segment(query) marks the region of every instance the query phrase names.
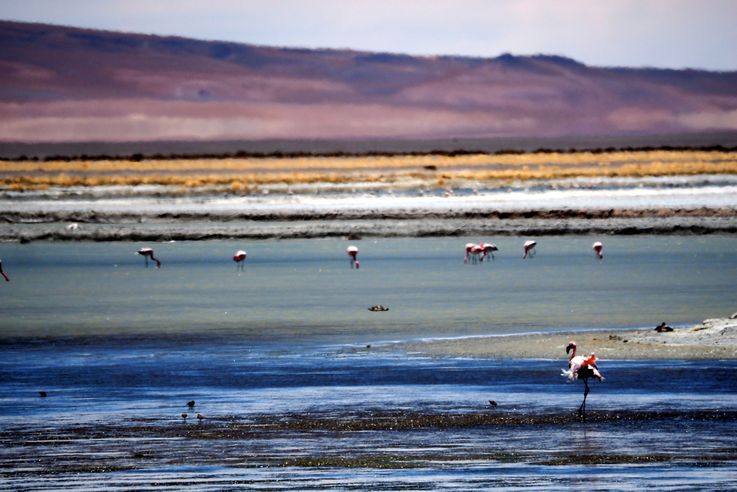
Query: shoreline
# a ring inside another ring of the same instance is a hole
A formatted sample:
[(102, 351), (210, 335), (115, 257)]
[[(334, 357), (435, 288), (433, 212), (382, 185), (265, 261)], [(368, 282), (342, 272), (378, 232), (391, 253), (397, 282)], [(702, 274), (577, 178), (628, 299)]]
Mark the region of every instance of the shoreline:
[(393, 345), (390, 349), (433, 356), (523, 359), (566, 359), (565, 347), (570, 339), (575, 339), (582, 354), (596, 353), (599, 360), (646, 360), (679, 359), (694, 360), (737, 359), (737, 316), (736, 312), (733, 317), (708, 319), (699, 324), (683, 328), (676, 328), (671, 332), (658, 333), (653, 329), (601, 330), (496, 336), (479, 336), (464, 338), (410, 342)]
[(415, 138), (315, 139), (256, 139), (117, 141), (58, 142), (46, 141), (37, 142), (5, 141), (0, 142), (0, 159), (16, 159), (24, 156), (29, 159), (42, 159), (61, 156), (68, 158), (96, 156), (124, 158), (138, 156), (149, 158), (163, 156), (167, 158), (179, 156), (190, 158), (205, 155), (217, 156), (246, 155), (250, 156), (355, 155), (388, 155), (437, 153), (441, 154), (479, 152), (493, 154), (516, 153), (575, 152), (593, 151), (669, 149), (682, 150), (717, 150), (737, 148), (737, 131), (704, 131), (703, 132), (636, 135), (611, 135), (560, 137), (528, 137), (446, 138)]
[(77, 229), (68, 229), (69, 222), (33, 223), (7, 223), (0, 233), (0, 242), (13, 242), (28, 243), (36, 241), (79, 242), (101, 242), (136, 241), (157, 242), (249, 239), (247, 240), (274, 240), (340, 238), (351, 240), (406, 237), (413, 238), (438, 237), (493, 236), (630, 235), (676, 235), (737, 234), (737, 222), (734, 217), (650, 217), (625, 219), (515, 219), (511, 220), (479, 219), (377, 219), (295, 220), (268, 222), (260, 221), (158, 221), (98, 223), (80, 223)]

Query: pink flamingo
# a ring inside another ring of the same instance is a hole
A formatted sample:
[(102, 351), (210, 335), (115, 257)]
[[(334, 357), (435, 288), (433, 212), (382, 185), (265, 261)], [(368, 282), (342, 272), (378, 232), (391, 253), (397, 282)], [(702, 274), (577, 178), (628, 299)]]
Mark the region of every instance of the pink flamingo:
[(592, 248), (593, 249), (600, 260), (603, 259), (603, 243), (598, 241), (597, 241), (593, 243)]
[(575, 341), (570, 341), (566, 348), (566, 353), (570, 353), (568, 370), (563, 370), (562, 375), (566, 377), (571, 381), (578, 379), (584, 380), (584, 398), (582, 403), (578, 410), (579, 416), (585, 420), (586, 399), (590, 389), (588, 383), (589, 378), (594, 377), (601, 381), (605, 380), (596, 365), (597, 357), (593, 352), (588, 358), (576, 355), (576, 345)]
[(523, 248), (524, 252), (523, 259), (525, 259), (529, 257), (534, 257), (535, 253), (536, 241), (531, 240), (527, 240), (523, 245)]
[(0, 275), (2, 275), (6, 282), (10, 282), (10, 280), (6, 273), (4, 271), (2, 265), (2, 260), (0, 260)]
[(474, 243), (466, 243), (465, 248), (464, 264), (468, 263), (471, 252), (471, 251), (475, 245)]
[(485, 252), (484, 251), (483, 247), (480, 245), (473, 245), (470, 252), (471, 254), (471, 261), (474, 265), (475, 264), (479, 261), (479, 257), (481, 257), (481, 261), (483, 261), (483, 256), (481, 255)]
[(233, 257), (233, 261), (237, 263), (236, 264), (237, 270), (244, 271), (244, 263), (247, 257), (247, 252), (243, 250), (239, 250), (234, 253)]
[(161, 263), (158, 259), (154, 257), (154, 253), (153, 248), (145, 247), (138, 250), (137, 253), (145, 258), (145, 264), (148, 268), (148, 262), (149, 258), (156, 263), (156, 267), (160, 269)]
[(483, 243), (480, 245), (483, 251), (483, 255), (481, 257), (480, 261), (482, 261), (483, 262), (486, 258), (490, 256), (493, 261), (494, 257), (494, 252), (499, 250), (498, 249), (498, 248), (495, 244), (491, 243)]
[(350, 262), (351, 268), (359, 269), (360, 267), (360, 263), (358, 259), (357, 260), (358, 251), (359, 251), (357, 247), (355, 246), (349, 246), (346, 250), (347, 255), (350, 257)]

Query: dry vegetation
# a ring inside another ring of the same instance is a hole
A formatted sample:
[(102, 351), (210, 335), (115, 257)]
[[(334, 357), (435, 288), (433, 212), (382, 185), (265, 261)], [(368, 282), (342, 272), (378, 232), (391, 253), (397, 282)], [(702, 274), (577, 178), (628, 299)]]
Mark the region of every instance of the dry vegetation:
[(48, 187), (157, 184), (193, 188), (207, 186), (222, 186), (241, 193), (263, 185), (280, 184), (372, 182), (400, 183), (409, 180), (421, 180), (429, 186), (445, 186), (457, 180), (492, 181), (528, 180), (579, 177), (624, 177), (711, 174), (737, 174), (737, 152), (733, 151), (634, 151), (555, 153), (448, 155), (409, 155), (387, 156), (253, 158), (124, 160), (26, 161), (0, 161), (0, 186), (17, 190), (36, 189)]

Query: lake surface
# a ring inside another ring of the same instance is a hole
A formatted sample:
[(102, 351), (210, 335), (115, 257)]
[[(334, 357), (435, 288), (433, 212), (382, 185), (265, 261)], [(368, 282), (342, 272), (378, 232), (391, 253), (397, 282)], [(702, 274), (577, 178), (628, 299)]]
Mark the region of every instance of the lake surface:
[[(0, 329), (0, 489), (239, 489), (484, 489), (488, 487), (550, 489), (737, 489), (737, 365), (736, 361), (602, 361), (606, 382), (592, 384), (586, 423), (574, 416), (582, 396), (582, 384), (568, 384), (559, 374), (566, 360), (465, 359), (399, 353), (386, 349), (387, 342), (429, 338), (558, 331), (574, 329), (650, 327), (664, 321), (679, 326), (737, 311), (737, 236), (605, 237), (605, 260), (597, 261), (590, 247), (595, 237), (540, 237), (536, 257), (522, 261), (521, 238), (495, 239), (500, 250), (493, 262), (464, 266), (464, 244), (492, 238), (357, 240), (361, 270), (350, 270), (343, 240), (151, 243), (164, 266), (146, 269), (134, 243), (0, 244), (0, 255), (11, 282), (0, 285), (3, 307)], [(239, 274), (230, 258), (240, 248), (248, 250), (245, 272)], [(372, 313), (366, 309), (377, 302), (391, 307), (387, 313)]]

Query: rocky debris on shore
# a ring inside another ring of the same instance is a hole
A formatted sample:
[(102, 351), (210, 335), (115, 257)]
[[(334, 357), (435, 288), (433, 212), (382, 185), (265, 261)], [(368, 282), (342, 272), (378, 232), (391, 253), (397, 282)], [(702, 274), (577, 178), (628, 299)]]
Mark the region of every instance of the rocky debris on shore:
[(500, 337), (496, 336), (427, 341), (406, 343), (393, 347), (408, 351), (439, 355), (493, 358), (538, 358), (565, 359), (565, 343), (574, 337), (580, 346), (595, 352), (601, 361), (616, 359), (737, 359), (737, 319), (731, 318), (706, 319), (700, 324), (691, 327), (675, 328), (669, 332), (657, 332), (652, 329), (600, 331), (522, 335)]

